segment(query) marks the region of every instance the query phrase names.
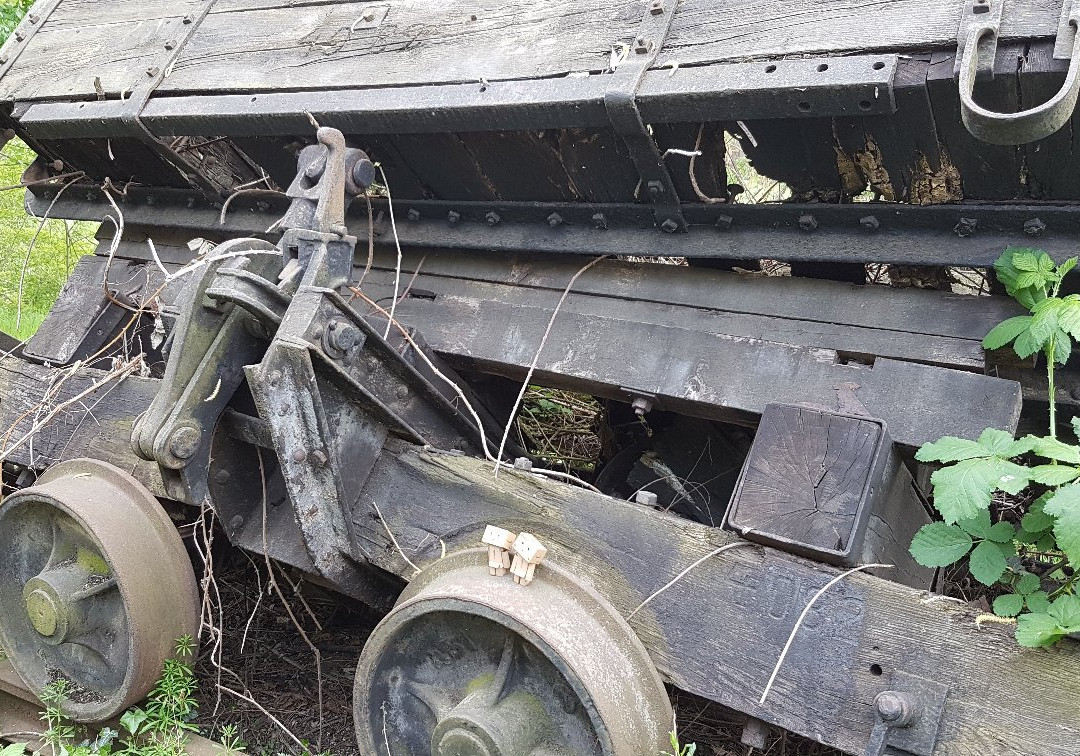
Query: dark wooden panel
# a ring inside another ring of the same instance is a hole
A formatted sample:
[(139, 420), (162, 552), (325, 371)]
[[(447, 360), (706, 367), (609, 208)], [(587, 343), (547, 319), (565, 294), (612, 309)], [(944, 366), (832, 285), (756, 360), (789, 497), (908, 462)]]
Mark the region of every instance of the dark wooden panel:
[[(538, 383), (624, 400), (636, 394), (655, 395), (660, 408), (711, 419), (746, 422), (755, 419), (769, 402), (805, 403), (830, 410), (838, 408), (838, 386), (856, 383), (856, 396), (869, 413), (886, 421), (896, 442), (914, 447), (950, 434), (974, 439), (986, 426), (1015, 430), (1020, 410), (1020, 384), (991, 377), (879, 358), (872, 367), (844, 364), (834, 351), (784, 345), (747, 338), (561, 311), (539, 360), (534, 380)], [(495, 373), (520, 380), (532, 362), (552, 310), (459, 297), (440, 297), (433, 301), (410, 298), (397, 305), (398, 318), (421, 331), (429, 345), (453, 366)]]
[[(1080, 199), (1080, 172), (1076, 168), (1077, 153), (1080, 149), (1076, 142), (1078, 121), (1075, 116), (1053, 135), (1023, 147), (1028, 193), (1031, 197), (1042, 200)], [(1021, 79), (1021, 104), (1024, 109), (1033, 108), (1049, 100), (1062, 86), (1069, 61), (1053, 59), (1054, 41), (1044, 41), (1031, 44), (1022, 60)]]

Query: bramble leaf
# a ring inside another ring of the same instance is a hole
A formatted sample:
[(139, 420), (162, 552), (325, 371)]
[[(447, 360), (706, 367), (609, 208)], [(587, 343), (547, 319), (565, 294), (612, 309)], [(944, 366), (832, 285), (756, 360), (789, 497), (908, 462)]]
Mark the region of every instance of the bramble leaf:
[(1012, 458), (1031, 451), (1037, 439), (1033, 436), (1025, 436), (1015, 440), (1011, 434), (1002, 430), (987, 427), (980, 435), (978, 441), (986, 450), (988, 455), (995, 455), (1004, 458)]
[(1072, 342), (1070, 336), (1062, 330), (1058, 329), (1054, 341), (1054, 361), (1058, 364), (1063, 365), (1067, 363), (1071, 355), (1072, 349)]
[(1073, 294), (1064, 298), (1064, 305), (1059, 313), (1059, 327), (1064, 331), (1074, 338), (1080, 338), (1080, 296)]
[(1072, 464), (1080, 465), (1080, 447), (1066, 443), (1050, 437), (1030, 437), (1032, 440), (1030, 450), (1042, 457)]
[(1064, 303), (1060, 298), (1050, 298), (1042, 301), (1034, 306), (1032, 320), (1027, 330), (1032, 340), (1042, 347), (1058, 330), (1058, 315)]
[(1014, 343), (1014, 351), (1021, 359), (1025, 359), (1039, 351), (1042, 347), (1042, 343), (1035, 340), (1031, 334), (1030, 330), (1026, 330), (1017, 337)]
[(1016, 635), (1017, 642), (1024, 647), (1035, 648), (1049, 646), (1065, 635), (1055, 619), (1047, 614), (1043, 613), (1030, 613), (1018, 617)]
[(954, 465), (942, 468), (933, 473), (931, 480), (934, 487), (934, 503), (946, 523), (952, 524), (960, 520), (972, 518), (989, 507), (992, 493), (996, 489), (1016, 494), (1025, 487), (1028, 481), (1026, 468), (998, 457), (989, 457), (963, 460)]
[(1063, 629), (1065, 633), (1080, 632), (1080, 596), (1068, 595), (1062, 595), (1052, 603), (1048, 612), (1049, 616), (1053, 617)]
[(1024, 599), (1021, 595), (1015, 594), (1005, 594), (996, 598), (993, 603), (993, 610), (995, 614), (1005, 617), (1014, 617), (1022, 611), (1024, 603)]
[(1025, 596), (1025, 602), (1030, 612), (1044, 612), (1048, 611), (1050, 607), (1050, 603), (1048, 599), (1048, 595), (1045, 591), (1039, 590)]
[(983, 541), (977, 545), (971, 553), (969, 560), (969, 568), (973, 577), (985, 585), (993, 585), (1004, 573), (1007, 567), (1005, 555), (999, 545), (989, 541)]
[(1015, 588), (1018, 593), (1025, 596), (1033, 593), (1040, 588), (1040, 580), (1038, 576), (1029, 572), (1025, 572), (1016, 583)]
[(983, 339), (983, 348), (990, 350), (999, 349), (1012, 341), (1027, 329), (1032, 320), (1032, 316), (1014, 316), (1000, 323), (991, 330)]
[(1059, 486), (1074, 480), (1080, 476), (1080, 469), (1067, 465), (1057, 465), (1050, 464), (1036, 466), (1029, 469), (1030, 480), (1048, 486)]
[(979, 442), (960, 438), (947, 436), (931, 443), (924, 444), (915, 455), (917, 460), (923, 462), (954, 462), (986, 456), (992, 453)]
[(1045, 504), (1044, 511), (1055, 518), (1053, 532), (1058, 548), (1063, 551), (1071, 564), (1075, 566), (1080, 565), (1080, 483), (1074, 483), (1057, 490)]
[(971, 537), (959, 527), (939, 522), (933, 522), (924, 526), (915, 534), (909, 551), (918, 563), (927, 567), (942, 567), (950, 565), (960, 560), (970, 551), (973, 543)]

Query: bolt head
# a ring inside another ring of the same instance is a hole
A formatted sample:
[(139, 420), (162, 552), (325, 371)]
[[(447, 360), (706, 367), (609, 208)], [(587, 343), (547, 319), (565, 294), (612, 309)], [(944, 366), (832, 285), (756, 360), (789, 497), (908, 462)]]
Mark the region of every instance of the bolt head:
[(193, 23), (194, 19), (194, 18), (191, 14), (187, 15), (183, 18), (183, 24), (187, 25)]
[(677, 221), (671, 218), (667, 218), (661, 223), (660, 228), (664, 231), (668, 233), (673, 233), (679, 229), (679, 225)]
[(375, 175), (375, 167), (373, 162), (366, 158), (361, 158), (353, 165), (352, 172), (352, 179), (355, 184), (365, 190), (369, 188), (374, 181)]
[(633, 400), (631, 407), (639, 417), (648, 413), (653, 407), (652, 402), (644, 397), (638, 397)]
[(520, 457), (514, 460), (514, 468), (519, 470), (528, 471), (532, 471), (532, 464), (531, 460), (526, 457)]
[(876, 711), (883, 721), (898, 727), (902, 727), (910, 723), (916, 714), (916, 704), (911, 695), (906, 693), (890, 690), (886, 690), (877, 695), (874, 702)]
[(653, 46), (652, 41), (640, 36), (634, 40), (634, 50), (636, 54), (646, 54), (650, 52)]
[(447, 217), (447, 221), (449, 225), (453, 226), (458, 224), (460, 220), (460, 213), (453, 211), (449, 211)]
[(723, 230), (728, 230), (733, 226), (734, 218), (729, 215), (719, 215), (716, 220), (715, 223), (716, 228)]
[(407, 219), (411, 222), (418, 222), (421, 217), (419, 210), (414, 208), (410, 208), (407, 213)]
[(301, 449), (297, 449), (292, 453), (291, 457), (294, 462), (300, 463), (305, 462), (307, 458), (307, 454), (305, 450)]
[(650, 196), (651, 197), (655, 198), (663, 194), (665, 190), (662, 181), (654, 180), (647, 183), (647, 190)]
[(818, 222), (812, 214), (801, 214), (798, 220), (799, 227), (805, 231), (814, 231), (818, 226)]
[(14, 34), (17, 41), (23, 41), (26, 37), (25, 33), (21, 30), (16, 30)]
[(485, 215), (485, 219), (488, 225), (493, 226), (497, 225), (501, 222), (501, 218), (499, 214), (494, 211), (490, 211)]
[(961, 217), (953, 229), (955, 234), (961, 237), (966, 237), (972, 235), (978, 227), (978, 220), (975, 218)]
[(592, 220), (596, 228), (602, 230), (606, 230), (608, 227), (608, 222), (605, 215), (602, 213), (596, 213), (592, 215)]
[(640, 505), (651, 507), (656, 507), (658, 500), (657, 494), (651, 491), (642, 490), (635, 493), (635, 502)]
[(871, 231), (879, 229), (880, 221), (873, 215), (869, 215), (859, 218), (860, 225), (864, 228)]
[(1046, 231), (1047, 227), (1045, 223), (1036, 217), (1028, 220), (1024, 224), (1024, 230), (1025, 234), (1034, 237), (1040, 236)]
[(176, 46), (176, 42), (172, 40), (168, 40), (164, 45), (165, 50), (173, 50)]
[(169, 449), (173, 456), (179, 459), (188, 459), (194, 455), (198, 448), (199, 443), (201, 439), (201, 434), (198, 429), (192, 426), (183, 426), (174, 430), (169, 439)]
[(557, 227), (563, 224), (564, 222), (563, 218), (557, 213), (553, 212), (546, 219), (549, 226), (553, 228)]
[(311, 459), (314, 464), (319, 467), (324, 467), (328, 461), (327, 455), (321, 450), (316, 450), (311, 453)]
[(650, 4), (649, 8), (651, 15), (661, 15), (664, 13), (665, 7), (663, 0), (654, 0)]
[(152, 66), (146, 69), (147, 75), (151, 77), (156, 77), (160, 72), (160, 67)]

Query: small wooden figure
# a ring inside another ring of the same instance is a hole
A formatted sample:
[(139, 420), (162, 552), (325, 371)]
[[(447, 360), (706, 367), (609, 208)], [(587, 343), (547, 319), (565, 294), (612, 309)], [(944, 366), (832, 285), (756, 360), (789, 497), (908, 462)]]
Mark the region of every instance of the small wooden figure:
[(547, 549), (531, 534), (522, 531), (517, 537), (513, 544), (514, 559), (510, 571), (515, 582), (526, 586), (533, 580), (535, 568), (546, 557)]
[(488, 524), (481, 541), (489, 547), (489, 573), (494, 576), (504, 576), (511, 566), (510, 550), (513, 546), (517, 537), (515, 533)]

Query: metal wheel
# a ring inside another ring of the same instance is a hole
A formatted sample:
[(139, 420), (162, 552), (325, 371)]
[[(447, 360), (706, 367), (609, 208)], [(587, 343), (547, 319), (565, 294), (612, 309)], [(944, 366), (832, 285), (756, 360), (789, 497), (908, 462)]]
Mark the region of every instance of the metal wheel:
[(486, 550), (469, 550), (447, 557), (421, 573), (403, 593), (395, 609), (377, 627), (364, 648), (355, 674), (354, 713), (361, 753), (395, 756), (654, 756), (665, 747), (673, 711), (659, 676), (635, 633), (608, 603), (556, 565), (546, 562), (532, 585), (520, 586), (507, 577), (489, 576)]
[(0, 507), (0, 642), (19, 676), (39, 696), (47, 685), (61, 678), (67, 682), (68, 699), (64, 712), (75, 721), (100, 721), (116, 715), (145, 696), (159, 676), (179, 637), (198, 634), (198, 599), (192, 567), (174, 525), (153, 496), (133, 478), (110, 464), (81, 458), (53, 466), (32, 486), (8, 496)]

